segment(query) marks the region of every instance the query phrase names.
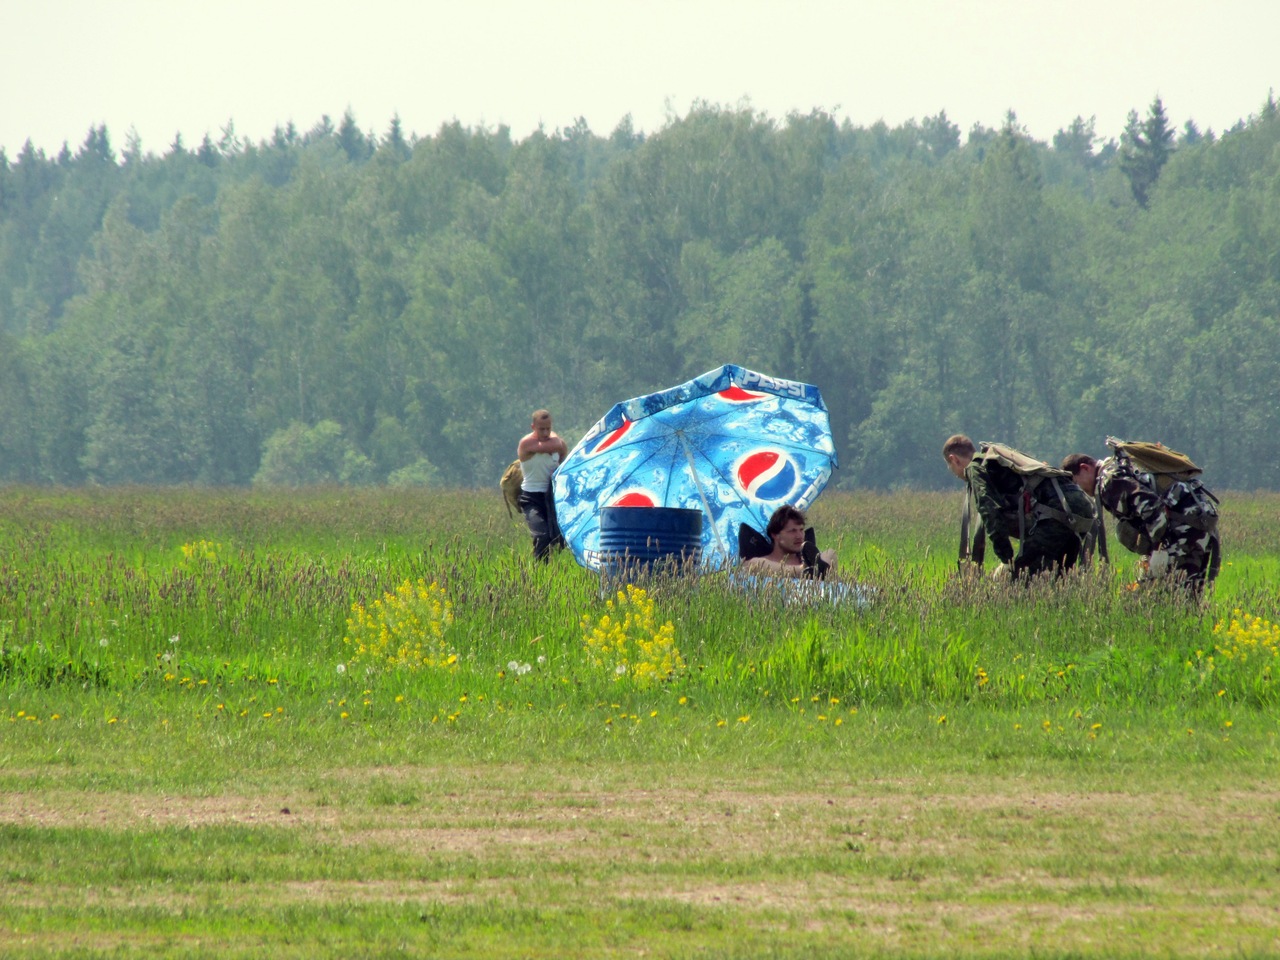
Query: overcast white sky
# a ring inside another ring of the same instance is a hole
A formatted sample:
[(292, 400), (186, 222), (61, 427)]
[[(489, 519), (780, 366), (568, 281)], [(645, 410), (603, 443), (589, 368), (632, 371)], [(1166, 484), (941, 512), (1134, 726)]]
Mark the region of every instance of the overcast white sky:
[(607, 134), (629, 113), (637, 129), (652, 133), (697, 99), (732, 106), (746, 102), (775, 119), (820, 107), (864, 127), (880, 119), (892, 125), (945, 112), (965, 132), (975, 123), (997, 128), (1010, 108), (1034, 137), (1045, 141), (1077, 115), (1096, 118), (1098, 134), (1118, 137), (1130, 108), (1143, 112), (1158, 93), (1178, 127), (1188, 118), (1219, 131), (1258, 111), (1273, 87), (1280, 94), (1280, 0), (682, 0), (419, 0), (0, 0), (0, 144), (12, 160), (27, 139), (52, 154), (66, 141), (76, 150), (92, 125), (105, 123), (117, 150), (133, 127), (147, 152), (164, 154), (178, 131), (190, 147), (208, 133), (216, 140), (230, 119), (241, 137), (259, 141), (290, 120), (305, 132), (326, 113), (336, 121), (350, 107), (361, 129), (382, 134), (397, 113), (407, 134), (430, 135), (451, 118), (470, 126), (507, 124), (518, 140), (541, 125), (550, 133), (582, 116), (597, 134)]

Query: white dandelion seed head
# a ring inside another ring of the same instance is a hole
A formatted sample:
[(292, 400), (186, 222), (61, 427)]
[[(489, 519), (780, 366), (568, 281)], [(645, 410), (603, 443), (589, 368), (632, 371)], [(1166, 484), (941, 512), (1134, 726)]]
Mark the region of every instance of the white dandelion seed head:
[(99, 639), (99, 646), (104, 648), (109, 646), (109, 642), (107, 638), (104, 637)]
[(162, 662), (169, 663), (172, 659), (172, 654), (167, 652), (162, 654), (161, 658)]
[(169, 644), (177, 644), (180, 639), (180, 635), (176, 634), (169, 637)]
[(545, 655), (539, 655), (537, 658), (537, 664), (541, 665), (545, 664), (547, 659)]
[(615, 669), (615, 673), (618, 675), (622, 675), (626, 673), (627, 668), (625, 664), (618, 664)]
[(346, 665), (343, 663), (338, 663), (336, 668), (337, 674), (344, 674), (346, 671)]
[(518, 661), (513, 660), (508, 662), (507, 667), (507, 671), (514, 673), (519, 672), (520, 665)]
[(533, 669), (530, 663), (525, 663), (518, 666), (518, 673), (522, 675), (528, 673)]

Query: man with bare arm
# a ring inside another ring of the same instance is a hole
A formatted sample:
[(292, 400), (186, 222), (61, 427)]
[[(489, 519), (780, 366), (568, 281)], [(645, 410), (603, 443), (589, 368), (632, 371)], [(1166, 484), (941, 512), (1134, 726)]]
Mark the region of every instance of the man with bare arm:
[(545, 408), (534, 411), (531, 421), (531, 431), (519, 441), (517, 451), (523, 474), (519, 504), (532, 539), (535, 560), (546, 562), (552, 546), (564, 546), (555, 522), (551, 485), (552, 474), (568, 455), (566, 443), (552, 430), (552, 416)]
[(743, 563), (743, 570), (768, 575), (778, 574), (823, 579), (836, 565), (835, 550), (818, 551), (812, 537), (812, 531), (806, 529), (805, 514), (793, 506), (784, 504), (774, 511), (766, 528), (766, 534), (772, 548), (769, 553), (760, 552)]

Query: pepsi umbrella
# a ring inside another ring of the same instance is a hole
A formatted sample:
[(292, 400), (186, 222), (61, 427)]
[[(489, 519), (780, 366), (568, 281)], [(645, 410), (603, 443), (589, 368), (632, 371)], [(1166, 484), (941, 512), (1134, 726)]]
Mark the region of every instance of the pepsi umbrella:
[(837, 464), (827, 409), (816, 386), (767, 376), (733, 365), (722, 366), (676, 387), (617, 404), (587, 432), (556, 471), (553, 486), (556, 514), (563, 537), (580, 564), (595, 570), (601, 565), (599, 510), (614, 506), (693, 508), (703, 511), (702, 566), (713, 570), (729, 564), (738, 557), (738, 528), (743, 523), (763, 533), (775, 508), (788, 503), (804, 510), (816, 500)]

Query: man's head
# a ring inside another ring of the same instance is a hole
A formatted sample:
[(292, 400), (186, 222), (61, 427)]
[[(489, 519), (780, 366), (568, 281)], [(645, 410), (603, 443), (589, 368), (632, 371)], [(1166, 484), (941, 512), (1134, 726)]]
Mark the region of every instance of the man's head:
[(550, 412), (545, 409), (540, 409), (533, 412), (531, 420), (531, 432), (539, 439), (546, 439), (550, 437), (552, 432), (552, 418)]
[(971, 439), (963, 434), (954, 434), (946, 440), (943, 447), (943, 454), (949, 470), (958, 478), (964, 479), (965, 469), (973, 458), (976, 449)]
[(1075, 453), (1064, 458), (1060, 467), (1072, 474), (1073, 480), (1079, 488), (1090, 495), (1095, 494), (1099, 463), (1094, 457), (1080, 453)]
[(799, 554), (803, 548), (804, 542), (806, 518), (800, 510), (790, 505), (783, 505), (773, 512), (765, 531), (776, 547), (781, 549), (786, 553)]

